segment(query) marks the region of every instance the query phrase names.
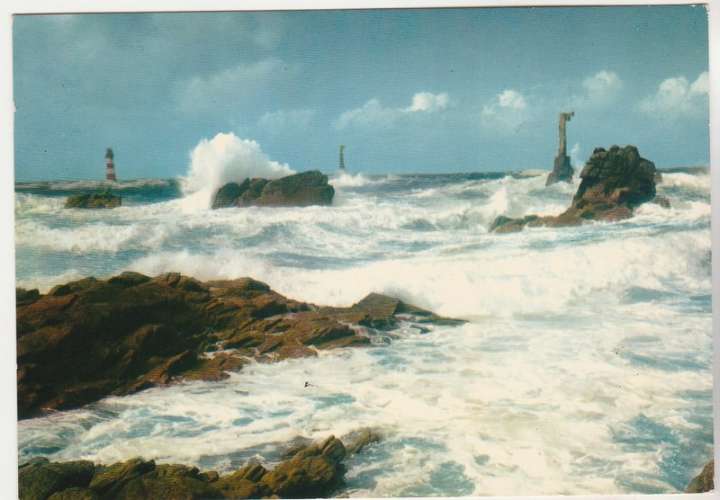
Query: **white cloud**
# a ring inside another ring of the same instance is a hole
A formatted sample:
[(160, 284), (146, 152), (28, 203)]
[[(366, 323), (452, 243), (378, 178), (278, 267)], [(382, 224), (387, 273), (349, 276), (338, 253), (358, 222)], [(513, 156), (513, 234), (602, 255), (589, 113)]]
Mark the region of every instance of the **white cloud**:
[(343, 129), (349, 126), (391, 126), (401, 118), (421, 113), (433, 113), (445, 110), (451, 104), (447, 93), (434, 94), (429, 92), (419, 92), (414, 94), (410, 105), (404, 108), (384, 107), (377, 98), (371, 99), (360, 107), (342, 113), (334, 123), (336, 129)]
[(582, 93), (571, 96), (568, 105), (571, 108), (595, 108), (607, 105), (614, 101), (619, 94), (623, 86), (623, 82), (615, 72), (607, 70), (602, 70), (584, 79), (582, 83)]
[(418, 92), (413, 97), (411, 106), (404, 110), (408, 112), (433, 112), (446, 109), (449, 104), (449, 97), (447, 93), (433, 94), (429, 92)]
[(529, 114), (529, 108), (525, 97), (518, 91), (511, 89), (505, 89), (497, 95), (488, 103), (483, 108), (481, 113), (482, 123), (485, 127), (506, 132), (515, 131), (527, 121)]
[(196, 76), (180, 84), (177, 91), (177, 99), (180, 109), (187, 111), (199, 111), (221, 105), (226, 105), (245, 97), (251, 97), (259, 90), (268, 86), (270, 82), (281, 81), (295, 74), (297, 70), (296, 65), (289, 65), (278, 59), (270, 58), (247, 64), (242, 64), (216, 72), (210, 75)]
[(310, 109), (295, 109), (291, 110), (280, 110), (263, 114), (258, 121), (258, 126), (272, 133), (278, 134), (291, 129), (296, 130), (308, 127), (312, 121), (315, 115), (315, 111)]
[(660, 83), (655, 94), (645, 97), (639, 104), (639, 110), (649, 114), (661, 113), (667, 115), (690, 115), (697, 114), (707, 106), (707, 97), (709, 89), (708, 73), (703, 71), (691, 84), (686, 77), (680, 76), (669, 78)]
[(614, 95), (622, 88), (622, 83), (618, 75), (612, 71), (602, 70), (594, 75), (585, 79), (583, 82), (583, 86), (585, 89), (590, 100), (601, 100)]

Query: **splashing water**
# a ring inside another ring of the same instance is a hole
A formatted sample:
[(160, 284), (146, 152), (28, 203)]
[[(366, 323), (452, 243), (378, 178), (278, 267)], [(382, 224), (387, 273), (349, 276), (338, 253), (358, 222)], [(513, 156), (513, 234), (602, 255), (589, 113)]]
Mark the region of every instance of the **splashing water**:
[[(253, 275), (287, 296), (320, 304), (349, 305), (371, 291), (388, 293), (441, 314), (470, 320), (462, 327), (437, 327), (424, 333), (407, 324), (396, 330), (389, 345), (324, 352), (317, 358), (292, 360), (272, 365), (252, 365), (223, 382), (196, 382), (105, 400), (85, 408), (19, 422), (20, 457), (83, 458), (107, 463), (137, 456), (228, 472), (253, 457), (271, 465), (277, 461), (284, 443), (299, 435), (318, 438), (367, 426), (380, 428), (386, 439), (349, 460), (345, 493), (351, 496), (640, 493), (681, 491), (712, 454), (710, 176), (667, 172), (657, 190), (671, 200), (672, 209), (644, 204), (632, 219), (615, 224), (599, 223), (573, 228), (535, 228), (508, 235), (489, 234), (487, 229), (498, 214), (560, 213), (569, 203), (578, 184), (544, 186), (545, 178), (499, 175), (334, 176), (336, 198), (332, 207), (223, 209), (182, 212), (193, 194), (230, 179), (217, 174), (196, 176), (191, 189), (172, 180), (127, 188), (123, 207), (106, 211), (63, 210), (60, 195), (80, 188), (60, 183), (16, 186), (17, 274), (19, 285), (44, 289), (77, 276), (105, 277), (129, 269), (151, 274), (175, 270), (203, 279)], [(254, 147), (231, 136), (212, 146), (224, 151), (201, 156), (232, 164), (236, 149)], [(282, 168), (257, 151), (248, 154), (278, 174)], [(237, 174), (245, 167), (226, 167)]]

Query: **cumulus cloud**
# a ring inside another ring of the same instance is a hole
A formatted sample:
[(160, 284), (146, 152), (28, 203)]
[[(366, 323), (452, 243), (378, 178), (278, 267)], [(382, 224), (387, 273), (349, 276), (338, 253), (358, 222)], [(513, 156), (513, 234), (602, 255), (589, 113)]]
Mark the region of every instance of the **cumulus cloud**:
[(182, 183), (184, 195), (183, 207), (187, 209), (202, 209), (209, 208), (213, 197), (218, 188), (229, 182), (240, 182), (249, 177), (278, 178), (295, 173), (287, 164), (280, 163), (269, 159), (256, 141), (240, 138), (232, 133), (219, 133), (211, 139), (202, 139), (195, 147), (190, 154), (190, 165)]
[(511, 131), (515, 131), (527, 121), (529, 112), (528, 104), (524, 96), (518, 91), (511, 89), (506, 89), (495, 96), (491, 101), (484, 105), (481, 113), (482, 123), (485, 127), (507, 132)]
[(709, 90), (708, 72), (702, 72), (691, 84), (685, 76), (670, 77), (660, 83), (656, 92), (640, 101), (639, 106), (640, 110), (649, 114), (660, 114), (676, 116), (683, 115), (694, 115), (699, 113), (707, 107), (707, 98)]
[(443, 110), (448, 107), (449, 101), (449, 97), (447, 93), (433, 94), (429, 92), (419, 92), (414, 95), (412, 99), (412, 104), (404, 110), (407, 112), (433, 112)]
[(282, 81), (293, 75), (297, 72), (297, 66), (285, 64), (281, 59), (270, 58), (247, 64), (243, 63), (208, 75), (196, 76), (181, 83), (177, 91), (177, 99), (180, 108), (185, 111), (199, 111), (219, 105), (226, 105), (244, 97), (252, 97), (259, 89), (267, 87), (270, 83)]
[(386, 107), (376, 98), (371, 99), (360, 107), (343, 112), (334, 123), (335, 128), (342, 129), (351, 126), (391, 126), (398, 120), (415, 114), (440, 112), (446, 109), (450, 104), (449, 94), (445, 93), (434, 94), (430, 92), (419, 92), (413, 95), (410, 105), (404, 108)]
[(601, 107), (612, 103), (618, 96), (623, 86), (623, 82), (615, 72), (608, 70), (602, 70), (584, 79), (582, 83), (582, 92), (571, 97), (568, 103), (570, 107), (586, 108)]
[(258, 121), (258, 126), (274, 134), (305, 128), (309, 126), (316, 114), (314, 110), (310, 109), (294, 109), (292, 110), (280, 110), (263, 114)]

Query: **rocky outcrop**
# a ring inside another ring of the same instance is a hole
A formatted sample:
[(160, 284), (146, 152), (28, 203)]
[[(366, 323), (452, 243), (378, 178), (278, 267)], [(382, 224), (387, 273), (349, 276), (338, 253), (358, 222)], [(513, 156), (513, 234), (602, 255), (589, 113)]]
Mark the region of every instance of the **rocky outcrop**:
[(138, 273), (126, 272), (106, 280), (87, 278), (57, 286), (44, 295), (17, 290), (17, 381), (19, 418), (25, 418), (40, 414), (45, 410), (75, 408), (109, 395), (124, 395), (182, 379), (220, 380), (228, 376), (227, 371), (238, 370), (251, 359), (263, 362), (317, 355), (317, 350), (370, 344), (369, 329), (391, 329), (403, 318), (419, 323), (456, 324), (460, 321), (448, 319), (384, 295), (372, 294), (349, 308), (322, 307), (289, 299), (271, 290), (267, 284), (248, 278), (202, 282), (173, 272), (152, 278)]
[(226, 184), (217, 191), (212, 202), (212, 208), (259, 206), (292, 206), (331, 205), (334, 194), (334, 188), (328, 182), (328, 177), (317, 171), (308, 171), (274, 180), (270, 180), (258, 178), (252, 179), (245, 179), (241, 184), (233, 183)]
[(688, 485), (685, 491), (687, 493), (700, 493), (714, 490), (714, 460), (707, 463), (699, 474), (694, 478), (691, 481)]
[(609, 150), (596, 148), (580, 174), (582, 180), (569, 208), (558, 216), (543, 216), (529, 215), (522, 218), (511, 218), (499, 215), (490, 227), (490, 231), (499, 232), (511, 232), (520, 230), (524, 227), (549, 226), (554, 227), (578, 225), (588, 220), (607, 221), (616, 221), (631, 217), (635, 208), (643, 203), (653, 200), (656, 196), (655, 179), (656, 169), (654, 163), (641, 157), (636, 147), (629, 145), (622, 148), (613, 145)]
[(19, 496), (21, 500), (69, 499), (107, 499), (142, 500), (154, 498), (191, 499), (237, 499), (274, 497), (289, 498), (307, 498), (328, 497), (342, 485), (345, 469), (342, 461), (351, 454), (359, 452), (362, 448), (350, 439), (348, 447), (339, 439), (331, 436), (321, 442), (309, 444), (296, 450), (293, 455), (270, 470), (258, 463), (250, 463), (230, 474), (223, 476), (214, 471), (200, 472), (198, 468), (173, 464), (158, 465), (153, 460), (147, 461), (137, 458), (107, 466), (97, 465), (87, 461), (73, 462), (49, 462), (46, 458), (35, 459), (19, 467)]
[(67, 198), (65, 204), (65, 208), (83, 208), (87, 209), (110, 208), (120, 207), (122, 203), (122, 199), (120, 196), (114, 195), (108, 190), (98, 193), (88, 193), (73, 195)]

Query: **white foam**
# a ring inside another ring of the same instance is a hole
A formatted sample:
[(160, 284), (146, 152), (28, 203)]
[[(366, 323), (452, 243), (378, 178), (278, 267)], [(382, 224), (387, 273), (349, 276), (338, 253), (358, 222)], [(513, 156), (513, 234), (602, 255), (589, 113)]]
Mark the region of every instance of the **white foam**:
[(230, 182), (241, 183), (244, 179), (258, 177), (273, 179), (296, 173), (289, 166), (269, 159), (256, 141), (238, 138), (234, 133), (218, 133), (214, 138), (201, 140), (190, 154), (190, 163), (187, 174), (183, 179), (182, 187), (186, 197), (183, 207), (189, 210), (208, 209), (215, 192), (224, 184)]

